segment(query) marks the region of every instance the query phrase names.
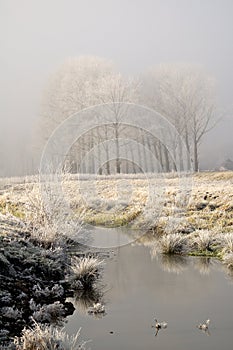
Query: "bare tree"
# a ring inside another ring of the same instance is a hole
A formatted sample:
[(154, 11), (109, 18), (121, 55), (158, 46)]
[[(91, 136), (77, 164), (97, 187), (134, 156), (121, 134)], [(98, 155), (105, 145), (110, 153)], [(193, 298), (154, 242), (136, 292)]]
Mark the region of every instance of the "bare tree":
[[(145, 104), (159, 112), (169, 120), (176, 128), (179, 134), (181, 135), (186, 146), (187, 153), (191, 155), (194, 170), (198, 171), (199, 167), (198, 156), (199, 147), (204, 135), (215, 125), (216, 108), (215, 93), (215, 82), (214, 78), (207, 74), (201, 66), (186, 64), (164, 64), (150, 70), (143, 78), (141, 100)], [(181, 171), (183, 167), (182, 158), (187, 155), (181, 154), (182, 150), (181, 144), (179, 144), (179, 140), (174, 139), (174, 150), (179, 153), (180, 165)], [(173, 158), (177, 157), (174, 151)]]
[(104, 82), (109, 76), (113, 74), (114, 69), (112, 63), (104, 59), (93, 56), (80, 56), (82, 57), (68, 59), (52, 76), (45, 91), (42, 104), (42, 110), (40, 122), (42, 138), (44, 138), (47, 129), (48, 134), (62, 121), (72, 114), (100, 102), (100, 96), (103, 94)]
[[(131, 80), (125, 78), (114, 70), (112, 63), (104, 59), (90, 56), (82, 56), (84, 57), (70, 59), (61, 66), (59, 70), (55, 73), (45, 93), (43, 105), (43, 111), (40, 121), (40, 126), (41, 144), (43, 144), (57, 125), (58, 125), (68, 117), (84, 108), (103, 103), (112, 103), (111, 115), (115, 116), (109, 120), (103, 115), (96, 115), (97, 120), (100, 124), (107, 123), (111, 124), (110, 129), (107, 127), (90, 131), (91, 134), (82, 139), (81, 146), (73, 145), (72, 150), (71, 161), (74, 169), (79, 168), (73, 164), (79, 157), (89, 149), (110, 138), (115, 140), (116, 152), (116, 172), (121, 173), (121, 163), (119, 157), (119, 140), (122, 129), (121, 124), (122, 114), (120, 102), (130, 102), (135, 101), (136, 84)], [(108, 161), (109, 157), (108, 143), (105, 144), (107, 174), (111, 173)], [(95, 159), (93, 155), (90, 155), (92, 164), (87, 167), (90, 171), (94, 171), (94, 165)], [(100, 154), (97, 154), (97, 158), (100, 158)], [(73, 156), (78, 153), (79, 156)]]
[[(124, 132), (125, 126), (122, 122), (123, 117), (123, 113), (125, 113), (125, 105), (122, 109), (121, 103), (128, 103), (137, 102), (138, 98), (138, 88), (139, 86), (137, 81), (133, 79), (128, 79), (124, 77), (120, 74), (113, 74), (111, 77), (105, 80), (105, 86), (104, 91), (107, 91), (107, 93), (103, 95), (101, 99), (102, 103), (112, 103), (109, 107), (111, 112), (111, 119), (105, 118), (105, 122), (111, 124), (112, 132), (110, 130), (110, 133), (115, 140), (115, 148), (116, 152), (115, 169), (116, 173), (121, 173), (120, 147), (119, 140)], [(108, 133), (105, 130), (105, 137)], [(106, 153), (108, 156), (108, 151), (106, 148)]]

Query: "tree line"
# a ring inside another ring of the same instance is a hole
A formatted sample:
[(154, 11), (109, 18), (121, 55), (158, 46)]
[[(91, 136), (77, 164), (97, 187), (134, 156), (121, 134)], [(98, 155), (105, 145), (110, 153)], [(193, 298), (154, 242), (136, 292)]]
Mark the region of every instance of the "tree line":
[[(177, 171), (176, 153), (172, 154), (161, 140), (149, 133), (150, 125), (145, 125), (145, 128), (136, 128), (132, 125), (123, 123), (119, 103), (133, 103), (149, 107), (162, 115), (174, 126), (181, 137), (190, 161), (190, 167), (195, 171), (199, 171), (199, 159), (200, 145), (205, 135), (214, 125), (217, 113), (215, 86), (215, 79), (205, 71), (202, 66), (191, 64), (162, 64), (151, 68), (147, 72), (136, 78), (125, 77), (117, 71), (112, 63), (105, 59), (89, 56), (68, 59), (54, 74), (49, 82), (44, 94), (40, 119), (38, 136), (36, 146), (39, 156), (46, 142), (55, 128), (68, 117), (90, 106), (110, 103), (114, 110), (110, 112), (115, 116), (110, 124), (106, 115), (97, 115), (93, 128), (84, 133), (72, 146), (66, 157), (66, 161), (72, 172), (108, 174), (117, 173), (158, 172), (164, 172)], [(182, 155), (183, 149), (178, 140), (174, 140), (174, 147), (179, 153), (179, 170), (183, 170)], [(115, 157), (111, 159), (111, 146), (115, 149)]]

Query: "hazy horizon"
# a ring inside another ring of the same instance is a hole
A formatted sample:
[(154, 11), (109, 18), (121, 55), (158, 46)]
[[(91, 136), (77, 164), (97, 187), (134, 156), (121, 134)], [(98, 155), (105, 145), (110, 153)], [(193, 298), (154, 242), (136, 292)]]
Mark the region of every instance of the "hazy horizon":
[(227, 112), (225, 117), (205, 138), (202, 145), (201, 169), (214, 168), (227, 158), (233, 158), (233, 112), (232, 94), (233, 88), (233, 49), (232, 42), (233, 24), (232, 20), (233, 4), (232, 0), (209, 0), (203, 1), (197, 0), (133, 1), (89, 0), (85, 1), (63, 0), (38, 1), (21, 0), (20, 2), (12, 0), (0, 0), (1, 86), (0, 125), (0, 175), (16, 175), (20, 173), (20, 164), (32, 142), (32, 131), (39, 116), (42, 94), (50, 75), (69, 57), (84, 55), (99, 56), (113, 61), (119, 71), (127, 75), (138, 76), (154, 65), (166, 62), (183, 62), (203, 64), (207, 71), (216, 77), (218, 89), (218, 95), (221, 109)]

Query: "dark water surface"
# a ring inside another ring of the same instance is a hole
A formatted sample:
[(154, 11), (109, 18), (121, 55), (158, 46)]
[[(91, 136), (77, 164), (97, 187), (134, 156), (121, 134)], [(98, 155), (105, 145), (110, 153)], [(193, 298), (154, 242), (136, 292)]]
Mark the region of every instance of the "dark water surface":
[[(77, 308), (74, 314), (68, 318), (68, 322), (65, 327), (69, 334), (75, 334), (80, 327), (82, 339), (93, 340), (87, 345), (94, 350), (117, 350), (121, 349), (132, 350), (152, 349), (165, 350), (204, 350), (208, 349), (215, 350), (231, 350), (233, 346), (233, 281), (227, 275), (220, 262), (203, 258), (181, 257), (153, 256), (150, 247), (134, 245), (129, 245), (115, 250), (115, 257), (106, 261), (103, 278), (106, 292), (103, 298), (106, 309), (106, 315), (101, 318), (97, 318), (89, 315), (82, 304), (76, 302)], [(155, 337), (155, 328), (151, 327), (155, 317), (160, 321), (166, 321), (168, 325), (167, 329), (161, 329)], [(209, 334), (197, 329), (196, 325), (210, 317)]]

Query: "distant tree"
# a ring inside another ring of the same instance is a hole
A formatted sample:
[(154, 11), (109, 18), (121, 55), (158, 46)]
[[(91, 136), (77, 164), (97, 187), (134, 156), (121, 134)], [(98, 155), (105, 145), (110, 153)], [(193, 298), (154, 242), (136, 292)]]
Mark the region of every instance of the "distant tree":
[[(178, 132), (182, 137), (185, 143), (187, 151), (190, 155), (193, 162), (193, 167), (196, 172), (199, 168), (198, 154), (200, 144), (204, 136), (215, 124), (216, 109), (215, 90), (215, 81), (213, 77), (207, 74), (201, 66), (188, 64), (163, 64), (159, 66), (151, 69), (142, 77), (141, 102), (149, 106), (159, 112), (169, 120), (176, 128)], [(176, 143), (180, 141), (174, 139), (174, 147), (178, 152), (182, 152), (182, 146)], [(179, 154), (180, 163), (180, 169), (182, 169), (182, 154)], [(174, 153), (174, 158), (177, 156)]]
[(100, 103), (100, 98), (104, 93), (103, 89), (105, 80), (109, 78), (113, 73), (114, 69), (112, 63), (102, 58), (90, 56), (82, 56), (77, 58), (71, 58), (64, 62), (50, 79), (47, 87), (45, 90), (42, 105), (42, 111), (40, 119), (40, 133), (42, 141), (46, 140), (50, 135), (54, 128), (71, 115), (87, 107)]
[[(69, 59), (61, 66), (51, 79), (45, 92), (44, 96), (40, 121), (40, 144), (43, 146), (55, 127), (71, 115), (85, 108), (95, 105), (104, 103), (125, 102), (132, 102), (135, 89), (135, 85), (133, 81), (126, 79), (120, 74), (116, 72), (112, 63), (102, 58), (90, 56), (81, 56), (83, 57)], [(87, 135), (81, 139), (78, 146), (74, 146), (71, 152), (70, 161), (75, 172), (78, 166), (75, 163), (87, 150), (95, 145), (109, 138), (115, 138), (117, 159), (116, 160), (116, 172), (120, 172), (119, 148), (119, 144), (121, 117), (120, 105), (115, 105), (112, 111), (114, 118), (111, 118), (112, 126), (112, 132), (106, 127), (100, 129), (92, 130), (91, 135)], [(84, 171), (94, 171), (94, 165), (95, 157), (92, 155), (91, 163), (87, 170), (83, 164)], [(99, 124), (111, 122), (102, 116), (99, 116)], [(106, 144), (106, 160), (108, 160), (109, 154), (107, 143)], [(107, 173), (111, 172), (108, 163), (106, 163)]]
[(233, 168), (233, 162), (232, 160), (228, 158), (228, 159), (225, 160), (222, 165), (221, 168), (228, 170), (231, 170), (232, 172)]
[[(121, 74), (114, 74), (108, 79), (106, 79), (104, 83), (105, 85), (104, 91), (106, 92), (101, 98), (101, 103), (112, 103), (109, 107), (111, 111), (111, 119), (106, 118), (101, 122), (112, 123), (111, 128), (105, 127), (105, 131), (103, 139), (108, 139), (110, 134), (110, 138), (115, 140), (115, 148), (116, 152), (115, 169), (116, 173), (121, 173), (120, 147), (119, 140), (124, 132), (125, 126), (122, 122), (123, 117), (123, 113), (125, 113), (125, 107), (122, 108), (121, 103), (128, 103), (137, 102), (138, 98), (138, 83), (136, 80), (124, 78)], [(106, 154), (108, 159), (109, 152), (108, 148), (108, 144), (106, 144)], [(107, 169), (107, 173), (109, 173), (109, 169)]]

